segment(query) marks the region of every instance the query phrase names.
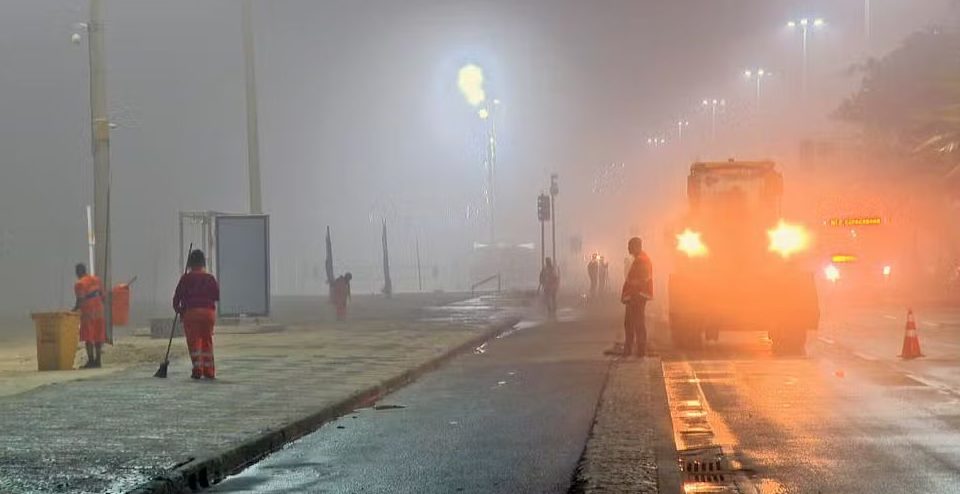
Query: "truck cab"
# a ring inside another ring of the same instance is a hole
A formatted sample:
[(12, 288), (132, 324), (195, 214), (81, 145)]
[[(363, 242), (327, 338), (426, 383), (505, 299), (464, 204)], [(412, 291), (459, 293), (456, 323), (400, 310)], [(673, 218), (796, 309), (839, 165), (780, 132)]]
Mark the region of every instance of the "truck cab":
[(698, 348), (704, 339), (717, 340), (721, 331), (767, 331), (777, 353), (803, 353), (807, 331), (818, 329), (819, 308), (813, 272), (807, 268), (804, 260), (810, 241), (805, 227), (784, 220), (781, 209), (783, 177), (771, 161), (732, 161), (725, 162), (700, 162), (692, 164), (687, 181), (688, 210), (678, 231), (674, 232), (676, 247), (673, 269), (668, 281), (669, 313), (671, 332), (675, 345), (682, 348)]

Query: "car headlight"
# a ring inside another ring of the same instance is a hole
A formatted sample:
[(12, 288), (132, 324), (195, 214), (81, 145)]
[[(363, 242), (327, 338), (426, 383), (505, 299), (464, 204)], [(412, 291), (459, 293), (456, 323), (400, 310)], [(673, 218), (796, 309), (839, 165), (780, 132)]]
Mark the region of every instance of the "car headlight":
[(677, 249), (690, 257), (702, 257), (708, 255), (708, 250), (701, 238), (701, 234), (693, 231), (688, 228), (676, 236), (677, 240)]
[(796, 253), (806, 250), (810, 242), (809, 235), (803, 226), (789, 224), (781, 220), (775, 228), (768, 230), (769, 244), (769, 251), (777, 253), (786, 258)]
[(824, 268), (824, 274), (825, 278), (831, 282), (837, 282), (840, 278), (840, 272), (838, 267), (832, 264), (830, 264)]

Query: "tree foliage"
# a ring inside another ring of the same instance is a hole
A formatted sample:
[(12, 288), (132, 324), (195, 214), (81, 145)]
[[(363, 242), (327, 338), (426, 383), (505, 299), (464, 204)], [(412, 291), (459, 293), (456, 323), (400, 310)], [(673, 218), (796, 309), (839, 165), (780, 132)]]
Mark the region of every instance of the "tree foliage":
[(862, 84), (858, 91), (843, 102), (837, 110), (838, 118), (861, 127), (868, 146), (910, 158), (912, 162), (932, 166), (944, 172), (951, 171), (960, 161), (960, 31), (935, 29), (917, 33), (907, 38), (899, 47), (880, 59), (873, 59), (855, 68), (863, 73)]

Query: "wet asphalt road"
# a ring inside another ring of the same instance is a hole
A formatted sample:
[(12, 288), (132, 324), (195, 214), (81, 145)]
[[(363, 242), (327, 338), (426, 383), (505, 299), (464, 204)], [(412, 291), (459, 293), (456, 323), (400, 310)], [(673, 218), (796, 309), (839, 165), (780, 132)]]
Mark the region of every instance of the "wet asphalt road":
[(567, 492), (587, 437), (610, 361), (602, 355), (614, 336), (616, 327), (569, 320), (557, 323), (534, 326), (522, 323), (519, 329), (487, 344), (483, 351), (458, 357), (446, 366), (376, 404), (382, 409), (363, 409), (327, 425), (236, 476), (227, 479), (209, 492), (274, 493), (455, 493)]
[[(864, 338), (876, 340), (867, 333), (849, 339), (844, 347), (827, 338), (810, 341), (806, 358), (779, 358), (771, 355), (769, 342), (758, 333), (723, 334), (720, 342), (699, 352), (672, 356), (663, 362), (668, 388), (687, 382), (699, 387), (712, 436), (711, 442), (722, 447), (735, 468), (739, 467), (737, 484), (742, 493), (960, 493), (960, 385), (956, 370), (960, 364), (960, 354), (934, 360), (900, 361), (892, 348), (882, 355), (868, 356), (858, 349), (878, 342), (858, 343)], [(675, 429), (678, 445), (686, 438)], [(944, 379), (944, 375), (954, 375), (954, 383)], [(937, 341), (929, 341), (932, 354)], [(885, 344), (893, 347), (897, 340)]]

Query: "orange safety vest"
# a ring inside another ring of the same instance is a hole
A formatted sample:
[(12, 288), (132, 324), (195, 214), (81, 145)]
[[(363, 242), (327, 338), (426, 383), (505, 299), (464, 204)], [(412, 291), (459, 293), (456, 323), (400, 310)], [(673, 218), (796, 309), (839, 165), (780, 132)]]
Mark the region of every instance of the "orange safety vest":
[(99, 278), (88, 274), (78, 280), (75, 285), (75, 294), (80, 301), (80, 310), (82, 319), (102, 319), (104, 314), (103, 295)]

